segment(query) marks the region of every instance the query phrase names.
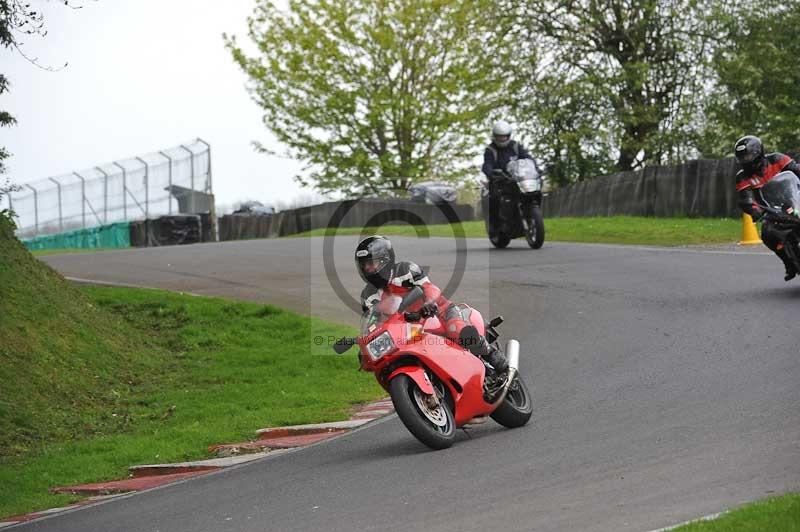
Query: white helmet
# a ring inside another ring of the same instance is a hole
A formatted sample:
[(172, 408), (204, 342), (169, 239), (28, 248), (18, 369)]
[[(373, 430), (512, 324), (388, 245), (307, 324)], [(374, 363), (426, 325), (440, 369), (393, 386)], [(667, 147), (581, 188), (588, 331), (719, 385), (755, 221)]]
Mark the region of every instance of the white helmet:
[(492, 128), (492, 139), (495, 145), (501, 148), (505, 147), (510, 143), (513, 130), (511, 125), (507, 122), (503, 120), (500, 120), (495, 122)]

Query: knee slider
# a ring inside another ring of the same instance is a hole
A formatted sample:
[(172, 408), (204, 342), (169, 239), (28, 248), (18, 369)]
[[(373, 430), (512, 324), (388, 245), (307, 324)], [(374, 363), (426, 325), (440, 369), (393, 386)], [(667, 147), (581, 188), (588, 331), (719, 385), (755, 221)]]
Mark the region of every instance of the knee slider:
[(479, 342), (480, 336), (476, 328), (472, 325), (465, 325), (461, 330), (459, 334), (459, 344), (463, 347), (472, 350), (472, 346), (476, 346)]

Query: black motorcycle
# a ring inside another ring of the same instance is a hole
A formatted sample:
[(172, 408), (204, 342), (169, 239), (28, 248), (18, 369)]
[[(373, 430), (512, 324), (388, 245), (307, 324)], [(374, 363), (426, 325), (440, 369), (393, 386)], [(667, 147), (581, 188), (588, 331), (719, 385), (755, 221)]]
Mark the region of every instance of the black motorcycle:
[(786, 171), (778, 174), (757, 191), (756, 200), (764, 212), (764, 217), (772, 226), (773, 232), (779, 238), (788, 257), (793, 263), (796, 269), (800, 272), (800, 181), (794, 173)]
[(543, 180), (532, 159), (519, 159), (510, 162), (506, 171), (496, 170), (488, 182), (482, 184), (481, 197), (482, 211), (488, 236), (492, 244), (497, 248), (506, 248), (512, 239), (524, 236), (532, 250), (541, 248), (545, 239), (545, 230), (542, 212), (542, 194)]

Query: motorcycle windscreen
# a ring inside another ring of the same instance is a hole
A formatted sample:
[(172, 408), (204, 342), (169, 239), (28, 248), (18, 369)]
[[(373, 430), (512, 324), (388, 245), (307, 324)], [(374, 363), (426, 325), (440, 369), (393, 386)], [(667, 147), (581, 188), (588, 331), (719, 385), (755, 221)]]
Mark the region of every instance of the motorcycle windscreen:
[(535, 163), (530, 159), (518, 159), (508, 163), (507, 170), (512, 177), (518, 184), (522, 192), (534, 192), (542, 189), (542, 181), (536, 167)]
[(800, 216), (800, 181), (794, 173), (786, 171), (779, 174), (774, 177), (759, 190), (761, 198), (765, 205), (770, 208), (783, 211), (789, 214)]
[(378, 328), (390, 317), (398, 311), (402, 301), (401, 296), (390, 294), (385, 294), (381, 299), (365, 311), (362, 317), (360, 330), (362, 336), (367, 336)]

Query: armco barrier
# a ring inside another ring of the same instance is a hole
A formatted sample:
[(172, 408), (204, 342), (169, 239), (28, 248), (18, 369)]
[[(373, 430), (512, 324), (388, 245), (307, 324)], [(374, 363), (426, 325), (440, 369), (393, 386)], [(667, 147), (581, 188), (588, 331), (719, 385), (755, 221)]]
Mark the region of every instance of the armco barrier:
[(111, 224), (36, 237), (21, 241), (30, 250), (59, 249), (123, 248), (130, 247), (130, 236), (129, 221)]
[(187, 244), (211, 241), (211, 214), (193, 215), (182, 214), (132, 222), (123, 222), (41, 236), (21, 241), (30, 250), (59, 249), (148, 247)]
[[(434, 205), (405, 201), (398, 201), (363, 199), (330, 202), (281, 212), (265, 216), (242, 214), (225, 215), (219, 219), (219, 232), (220, 240), (279, 237), (327, 227), (339, 209), (346, 209), (347, 213), (337, 226), (343, 227), (356, 227), (379, 226), (391, 223), (408, 223), (414, 225), (428, 225), (449, 223), (443, 210)], [(458, 219), (462, 221), (472, 221), (475, 217), (475, 211), (471, 205), (452, 205)]]
[(736, 162), (733, 158), (718, 160), (695, 160), (675, 166), (652, 166), (636, 172), (626, 172), (599, 177), (550, 192), (543, 204), (545, 217), (571, 216), (602, 216), (625, 215), (668, 217), (680, 216), (699, 217), (738, 217), (737, 196), (735, 189)]
[(155, 219), (130, 222), (130, 244), (134, 247), (149, 247), (191, 244), (201, 242), (204, 234), (201, 215), (182, 214), (184, 215), (163, 216)]

